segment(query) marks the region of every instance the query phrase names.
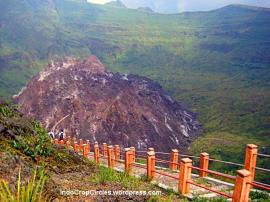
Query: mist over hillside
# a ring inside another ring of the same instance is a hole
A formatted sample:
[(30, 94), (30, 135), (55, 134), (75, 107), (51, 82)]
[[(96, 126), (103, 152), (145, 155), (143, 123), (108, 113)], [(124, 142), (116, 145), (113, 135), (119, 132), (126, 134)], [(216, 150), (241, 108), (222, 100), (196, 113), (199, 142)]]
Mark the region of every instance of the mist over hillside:
[[(250, 0), (223, 0), (219, 1), (215, 0), (204, 0), (203, 2), (200, 0), (146, 0), (148, 1), (142, 0), (121, 0), (121, 2), (125, 4), (128, 8), (136, 9), (142, 7), (147, 7), (159, 13), (166, 13), (168, 14), (185, 12), (204, 11), (208, 11), (217, 9), (230, 5), (234, 4), (237, 5), (244, 5), (258, 7), (263, 7), (270, 8), (270, 2), (267, 0), (256, 0), (258, 1)], [(116, 0), (88, 0), (88, 2), (99, 4), (112, 3), (116, 2)]]

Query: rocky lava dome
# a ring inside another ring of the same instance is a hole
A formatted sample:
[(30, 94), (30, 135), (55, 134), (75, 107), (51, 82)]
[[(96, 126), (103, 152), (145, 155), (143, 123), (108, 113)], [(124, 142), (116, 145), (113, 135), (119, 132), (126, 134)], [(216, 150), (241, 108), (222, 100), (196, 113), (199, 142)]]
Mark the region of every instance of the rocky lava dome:
[(139, 149), (145, 149), (150, 146), (161, 151), (168, 151), (174, 147), (182, 151), (186, 149), (194, 138), (198, 136), (201, 130), (201, 126), (196, 119), (195, 115), (183, 106), (166, 95), (160, 85), (145, 77), (133, 75), (122, 75), (118, 73), (112, 73), (106, 70), (104, 66), (94, 55), (82, 61), (72, 58), (66, 58), (60, 61), (52, 61), (45, 70), (31, 80), (28, 84), (18, 95), (14, 96), (15, 102), (21, 105), (21, 112), (28, 116), (38, 118), (48, 130), (56, 130), (65, 129), (68, 135), (86, 140), (104, 142), (111, 144), (118, 144), (123, 147), (134, 146)]

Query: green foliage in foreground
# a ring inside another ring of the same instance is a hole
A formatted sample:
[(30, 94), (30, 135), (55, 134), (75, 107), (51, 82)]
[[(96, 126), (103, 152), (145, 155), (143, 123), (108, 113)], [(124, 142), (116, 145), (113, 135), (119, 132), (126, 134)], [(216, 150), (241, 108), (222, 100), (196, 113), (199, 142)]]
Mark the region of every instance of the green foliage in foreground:
[(195, 202), (227, 202), (227, 200), (223, 198), (216, 198), (212, 199), (206, 198), (202, 198), (198, 197), (200, 198), (193, 198), (192, 201)]
[(190, 201), (185, 197), (182, 197), (172, 189), (167, 189), (163, 191), (167, 192), (166, 193), (166, 197), (165, 198), (161, 196), (152, 196), (146, 201), (149, 202), (173, 202), (175, 201), (175, 197), (177, 196), (179, 197), (177, 201), (182, 202), (186, 202)]
[(139, 187), (139, 186), (142, 182), (141, 180), (133, 176), (128, 175), (125, 173), (121, 173), (109, 168), (107, 168), (103, 166), (99, 166), (98, 169), (98, 173), (94, 176), (91, 179), (91, 181), (98, 184), (102, 184), (119, 183), (124, 187), (126, 188), (133, 189)]
[(15, 107), (11, 107), (7, 105), (1, 104), (0, 109), (0, 114), (2, 117), (11, 118), (16, 114), (16, 109)]
[[(136, 178), (135, 176), (128, 175), (124, 173), (115, 171), (115, 170), (102, 166), (98, 166), (98, 169), (97, 167), (98, 172), (90, 179), (93, 183), (105, 185), (119, 184), (123, 187), (129, 190), (135, 190), (139, 188), (143, 188), (143, 190), (150, 191), (154, 190), (154, 185), (147, 186), (144, 186), (144, 183), (150, 183), (143, 174), (140, 178)], [(165, 193), (166, 191), (166, 196), (162, 195), (154, 196), (150, 196), (150, 198), (146, 201), (153, 202), (173, 202), (176, 197), (179, 198), (178, 194), (176, 193), (172, 190), (164, 190)], [(183, 200), (182, 198), (176, 201), (180, 201), (187, 202), (187, 200), (183, 197)]]
[(250, 193), (250, 197), (252, 201), (261, 202), (270, 202), (270, 197), (269, 193), (260, 191), (253, 191)]
[(15, 149), (19, 150), (26, 155), (34, 159), (41, 157), (47, 157), (51, 155), (52, 150), (52, 146), (51, 141), (47, 134), (45, 130), (37, 121), (21, 117), (23, 116), (18, 112), (17, 107), (11, 104), (5, 103), (0, 103), (0, 123), (4, 128), (0, 136), (4, 136), (12, 141), (12, 145)]
[(40, 156), (47, 157), (51, 155), (52, 148), (51, 147), (51, 143), (49, 138), (45, 130), (41, 127), (39, 123), (34, 123), (34, 127), (33, 130), (36, 134), (36, 136), (28, 135), (27, 137), (17, 136), (13, 142), (13, 145), (15, 149), (21, 150), (28, 156), (32, 157), (33, 159)]
[(0, 201), (3, 202), (46, 202), (47, 200), (43, 193), (44, 184), (46, 180), (46, 176), (45, 176), (43, 171), (36, 172), (38, 171), (36, 169), (35, 171), (32, 178), (32, 179), (28, 181), (26, 185), (21, 185), (21, 176), (20, 172), (19, 172), (17, 184), (17, 191), (13, 192), (12, 191), (9, 187), (8, 183), (4, 180), (0, 180)]
[[(152, 196), (146, 201), (149, 202), (173, 202), (175, 201), (173, 197), (173, 195), (170, 195), (165, 198), (160, 196)], [(180, 199), (176, 201), (183, 202), (188, 202), (188, 199)]]

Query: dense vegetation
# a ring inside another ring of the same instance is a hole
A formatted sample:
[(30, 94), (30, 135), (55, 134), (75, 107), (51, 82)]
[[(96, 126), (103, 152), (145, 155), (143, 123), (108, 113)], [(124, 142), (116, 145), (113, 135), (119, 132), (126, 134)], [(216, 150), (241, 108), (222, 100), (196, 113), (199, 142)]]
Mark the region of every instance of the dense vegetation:
[[(18, 92), (30, 77), (38, 72), (46, 64), (47, 60), (57, 56), (74, 55), (80, 57), (84, 57), (92, 53), (98, 56), (111, 70), (148, 76), (161, 84), (172, 97), (182, 102), (198, 113), (200, 121), (204, 124), (204, 134), (194, 142), (190, 149), (192, 153), (207, 151), (216, 158), (222, 158), (228, 160), (242, 162), (244, 145), (248, 143), (259, 144), (260, 150), (264, 147), (264, 152), (269, 152), (270, 116), (270, 28), (269, 24), (270, 13), (268, 9), (239, 6), (230, 6), (209, 12), (184, 13), (175, 15), (165, 15), (111, 6), (97, 6), (78, 0), (12, 0), (6, 1), (0, 0), (0, 95), (7, 98)], [(216, 168), (225, 167), (221, 165), (211, 165)], [(270, 165), (265, 162), (259, 162), (265, 166)]]

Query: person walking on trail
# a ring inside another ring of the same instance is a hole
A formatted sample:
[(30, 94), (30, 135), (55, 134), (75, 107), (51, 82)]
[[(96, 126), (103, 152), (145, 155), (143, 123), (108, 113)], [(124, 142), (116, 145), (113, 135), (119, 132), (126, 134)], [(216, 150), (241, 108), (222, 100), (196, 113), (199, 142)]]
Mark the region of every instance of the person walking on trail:
[(51, 130), (48, 134), (51, 139), (55, 139), (55, 133), (52, 131)]
[(63, 129), (61, 129), (61, 132), (59, 134), (59, 139), (60, 141), (65, 139), (65, 134)]

